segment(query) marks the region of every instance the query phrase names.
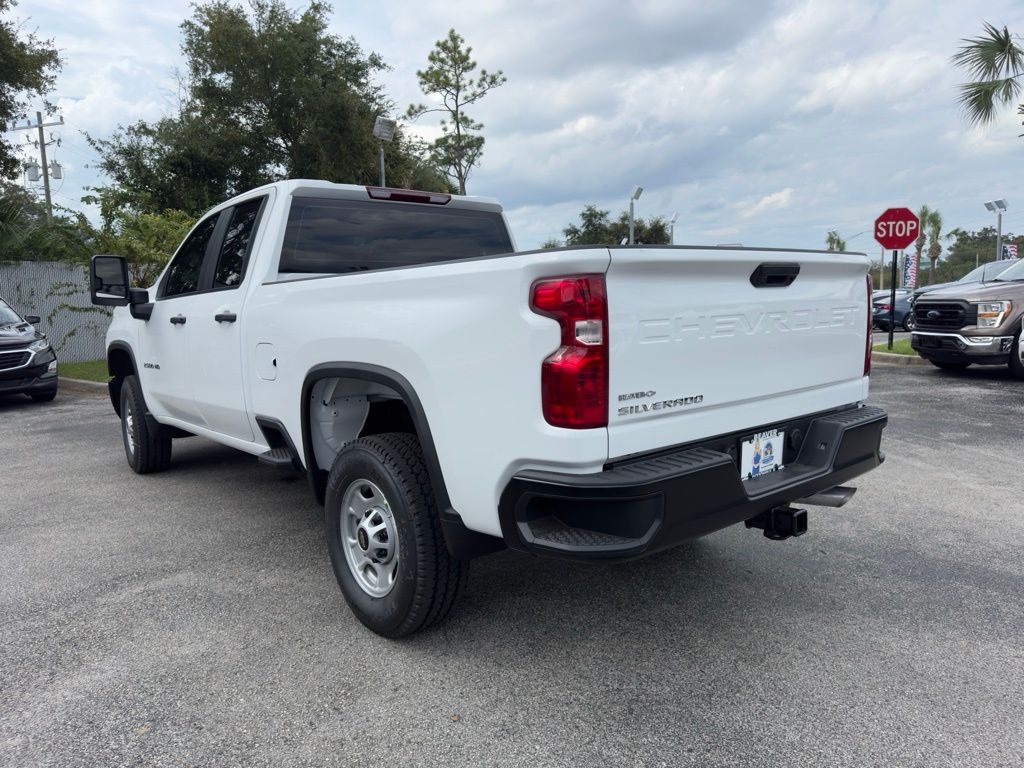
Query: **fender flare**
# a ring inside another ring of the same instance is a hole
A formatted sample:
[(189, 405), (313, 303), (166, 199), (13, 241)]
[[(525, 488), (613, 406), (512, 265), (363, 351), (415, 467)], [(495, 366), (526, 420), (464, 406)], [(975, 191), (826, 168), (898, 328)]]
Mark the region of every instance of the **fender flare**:
[(313, 449), (309, 417), (311, 390), (317, 382), (326, 378), (349, 378), (382, 384), (396, 391), (408, 409), (417, 433), (432, 486), (447, 547), (453, 556), (466, 559), (504, 548), (503, 539), (467, 529), (459, 514), (452, 507), (426, 413), (414, 388), (406, 378), (396, 371), (378, 365), (350, 362), (325, 362), (312, 367), (304, 378), (301, 393), (301, 445), (309, 483), (318, 503), (324, 504), (327, 471), (317, 465)]
[[(108, 373), (111, 377), (108, 383), (108, 391), (111, 402), (115, 412), (120, 418), (120, 393), (122, 380), (114, 375), (110, 368), (110, 359), (112, 351), (124, 351), (130, 358), (134, 375), (139, 376), (139, 368), (133, 350), (127, 342), (115, 340), (108, 345), (106, 353), (106, 360), (108, 369)], [(147, 406), (147, 416), (149, 415)]]

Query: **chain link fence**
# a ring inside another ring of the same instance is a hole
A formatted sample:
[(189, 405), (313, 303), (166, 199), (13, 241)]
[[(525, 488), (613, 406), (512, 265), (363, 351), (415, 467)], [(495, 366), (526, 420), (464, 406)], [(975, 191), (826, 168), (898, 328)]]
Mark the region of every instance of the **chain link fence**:
[(13, 263), (0, 261), (0, 296), (22, 315), (37, 315), (41, 317), (40, 330), (45, 333), (62, 362), (78, 362), (105, 358), (105, 334), (110, 322), (109, 308), (92, 306), (90, 302), (87, 266), (52, 262), (23, 262)]

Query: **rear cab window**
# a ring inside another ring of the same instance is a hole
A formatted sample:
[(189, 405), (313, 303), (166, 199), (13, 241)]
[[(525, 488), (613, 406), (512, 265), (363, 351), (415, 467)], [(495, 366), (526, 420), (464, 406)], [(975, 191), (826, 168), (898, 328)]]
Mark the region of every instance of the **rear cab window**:
[(331, 198), (297, 197), (292, 201), (282, 247), (279, 273), (338, 274), (423, 265), (511, 253), (513, 246), (504, 219), (499, 211), (436, 205)]

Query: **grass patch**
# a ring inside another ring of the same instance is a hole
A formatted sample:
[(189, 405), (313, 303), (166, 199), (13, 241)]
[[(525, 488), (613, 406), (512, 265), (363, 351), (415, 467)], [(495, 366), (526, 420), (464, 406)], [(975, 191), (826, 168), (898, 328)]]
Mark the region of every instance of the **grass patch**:
[(906, 339), (894, 340), (892, 350), (887, 349), (887, 341), (881, 344), (878, 344), (873, 347), (873, 351), (884, 352), (890, 352), (896, 354), (916, 356), (917, 352), (911, 347), (910, 339)]
[(106, 359), (70, 363), (58, 362), (58, 373), (62, 377), (106, 383), (109, 378)]

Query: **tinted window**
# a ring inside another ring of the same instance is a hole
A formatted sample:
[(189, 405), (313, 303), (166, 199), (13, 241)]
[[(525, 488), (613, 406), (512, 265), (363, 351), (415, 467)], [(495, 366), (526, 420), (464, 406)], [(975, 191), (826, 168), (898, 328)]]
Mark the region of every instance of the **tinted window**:
[(164, 287), (163, 296), (168, 297), (194, 292), (198, 289), (201, 268), (206, 249), (217, 223), (218, 215), (213, 215), (199, 224), (181, 246), (170, 267)]
[(512, 245), (500, 213), (423, 205), (387, 203), (383, 202), (300, 198), (292, 203), (279, 268), (281, 272), (341, 273), (448, 261), (512, 252)]
[(260, 198), (237, 205), (233, 210), (217, 262), (214, 277), (214, 288), (226, 288), (237, 287), (242, 280), (257, 219), (263, 199)]

